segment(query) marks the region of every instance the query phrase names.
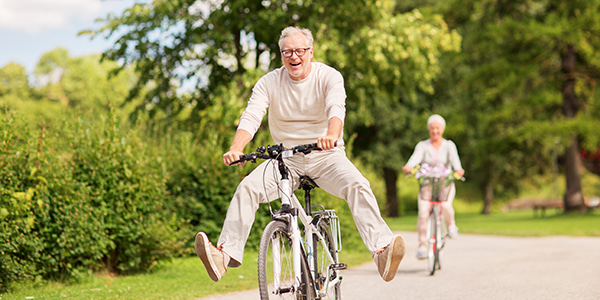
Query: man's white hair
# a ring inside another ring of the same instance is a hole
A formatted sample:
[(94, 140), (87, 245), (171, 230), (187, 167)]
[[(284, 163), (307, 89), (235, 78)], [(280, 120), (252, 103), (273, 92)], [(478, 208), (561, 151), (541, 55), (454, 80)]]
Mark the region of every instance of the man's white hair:
[(280, 49), (282, 49), (286, 38), (292, 35), (299, 33), (303, 34), (305, 36), (307, 47), (311, 47), (312, 49), (314, 39), (312, 34), (310, 30), (305, 28), (301, 28), (292, 26), (289, 26), (282, 30), (281, 35), (278, 42)]
[(446, 125), (446, 123), (443, 117), (438, 114), (433, 114), (435, 115), (430, 116), (427, 122), (427, 128), (430, 128), (431, 124), (435, 122), (436, 122), (442, 125), (443, 130), (444, 129)]

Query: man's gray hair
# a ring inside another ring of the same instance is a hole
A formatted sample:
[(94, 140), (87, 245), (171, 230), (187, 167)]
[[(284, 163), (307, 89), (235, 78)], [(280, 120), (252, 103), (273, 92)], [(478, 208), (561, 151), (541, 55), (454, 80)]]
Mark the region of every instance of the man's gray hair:
[(437, 114), (433, 114), (435, 115), (430, 116), (427, 123), (427, 127), (429, 130), (430, 125), (435, 122), (436, 122), (442, 125), (442, 128), (445, 128), (446, 124), (446, 123), (443, 117)]
[(310, 30), (305, 28), (301, 28), (292, 26), (289, 26), (282, 30), (281, 35), (278, 42), (280, 49), (282, 49), (286, 38), (292, 35), (299, 33), (303, 34), (305, 36), (307, 47), (311, 47), (312, 49), (314, 39)]

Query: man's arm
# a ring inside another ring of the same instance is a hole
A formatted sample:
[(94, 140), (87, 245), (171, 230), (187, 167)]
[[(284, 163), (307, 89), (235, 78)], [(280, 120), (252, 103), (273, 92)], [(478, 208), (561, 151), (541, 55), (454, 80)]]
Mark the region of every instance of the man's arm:
[[(244, 154), (243, 151), (245, 147), (252, 139), (252, 135), (247, 131), (242, 129), (238, 129), (234, 137), (230, 150), (223, 155), (223, 160), (224, 164), (229, 165), (230, 163), (239, 159), (240, 155)], [(241, 162), (243, 163), (237, 164), (242, 167), (246, 162)]]
[(343, 124), (342, 120), (337, 117), (331, 117), (328, 122), (328, 130), (327, 135), (318, 139), (318, 146), (324, 150), (329, 150), (334, 148), (336, 143), (339, 138), (343, 128)]

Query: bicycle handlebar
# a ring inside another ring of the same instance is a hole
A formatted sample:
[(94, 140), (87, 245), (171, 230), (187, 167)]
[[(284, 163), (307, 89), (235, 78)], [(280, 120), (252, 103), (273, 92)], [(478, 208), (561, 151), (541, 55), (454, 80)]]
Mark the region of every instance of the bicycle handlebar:
[(409, 177), (413, 176), (418, 179), (421, 184), (423, 180), (432, 179), (436, 180), (439, 179), (445, 179), (451, 181), (459, 180), (461, 181), (465, 181), (465, 178), (452, 169), (447, 169), (441, 165), (441, 167), (437, 166), (431, 167), (425, 164), (424, 166), (418, 165), (412, 169), (410, 173), (404, 177)]
[(265, 146), (261, 146), (257, 148), (256, 152), (252, 152), (247, 154), (242, 154), (238, 160), (234, 161), (229, 164), (230, 166), (237, 164), (241, 162), (248, 161), (255, 163), (257, 159), (273, 159), (286, 158), (294, 154), (299, 153), (308, 154), (314, 150), (321, 151), (323, 148), (318, 147), (316, 142), (311, 144), (306, 144), (298, 145), (290, 149), (283, 148), (283, 144)]

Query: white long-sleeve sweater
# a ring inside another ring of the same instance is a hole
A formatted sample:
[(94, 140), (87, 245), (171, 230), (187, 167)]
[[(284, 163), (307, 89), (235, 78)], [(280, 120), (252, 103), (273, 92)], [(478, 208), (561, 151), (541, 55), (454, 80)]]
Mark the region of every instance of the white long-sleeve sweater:
[[(300, 144), (315, 143), (319, 137), (326, 136), (329, 118), (338, 117), (343, 123), (345, 116), (345, 102), (346, 96), (343, 77), (340, 72), (322, 63), (312, 62), (311, 70), (307, 78), (297, 81), (291, 79), (285, 67), (278, 68), (264, 75), (255, 85), (247, 106), (240, 119), (238, 129), (242, 129), (254, 136), (268, 108), (268, 121), (273, 141), (278, 144), (283, 143), (285, 147), (292, 147)], [(338, 146), (344, 145), (342, 132), (337, 142)]]
[(413, 153), (406, 164), (408, 166), (412, 168), (419, 164), (428, 163), (431, 167), (439, 164), (443, 165), (447, 168), (451, 167), (455, 170), (463, 169), (462, 168), (456, 145), (450, 140), (443, 139), (441, 146), (437, 149), (432, 146), (430, 139), (421, 141), (417, 144)]

